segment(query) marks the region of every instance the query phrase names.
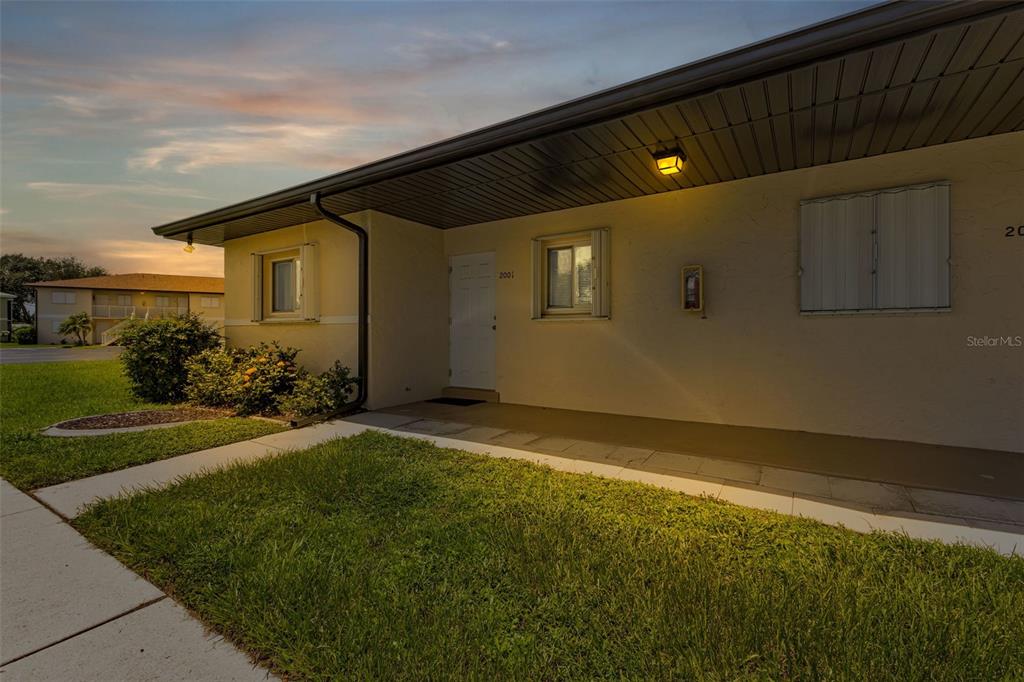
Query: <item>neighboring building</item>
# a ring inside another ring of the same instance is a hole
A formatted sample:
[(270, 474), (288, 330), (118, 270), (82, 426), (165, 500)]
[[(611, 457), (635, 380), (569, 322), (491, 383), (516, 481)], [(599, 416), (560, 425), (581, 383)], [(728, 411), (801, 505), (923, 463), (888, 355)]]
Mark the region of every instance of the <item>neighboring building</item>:
[(7, 341), (11, 338), (12, 326), (12, 322), (14, 318), (13, 307), (16, 295), (0, 292), (0, 340)]
[(223, 300), (224, 278), (135, 273), (31, 283), (36, 290), (36, 314), (39, 343), (60, 343), (63, 337), (58, 331), (60, 324), (72, 314), (87, 312), (93, 321), (92, 343), (110, 343), (116, 335), (116, 327), (126, 320), (135, 318), (154, 319), (190, 312), (198, 313), (220, 328), (223, 324), (224, 312)]
[[(274, 339), (304, 349), (299, 359), (318, 371), (340, 358), (364, 376), (371, 409), (435, 397), (450, 387), (477, 388), (479, 396), (527, 405), (1018, 451), (1024, 450), (1024, 304), (1024, 11), (1019, 4), (963, 3), (887, 3), (287, 190), (154, 228), (159, 236), (225, 248), (225, 334), (236, 345)], [(369, 233), (367, 291), (357, 275), (358, 241), (333, 215), (340, 214)], [(362, 368), (357, 354), (361, 289), (369, 299), (368, 358)]]

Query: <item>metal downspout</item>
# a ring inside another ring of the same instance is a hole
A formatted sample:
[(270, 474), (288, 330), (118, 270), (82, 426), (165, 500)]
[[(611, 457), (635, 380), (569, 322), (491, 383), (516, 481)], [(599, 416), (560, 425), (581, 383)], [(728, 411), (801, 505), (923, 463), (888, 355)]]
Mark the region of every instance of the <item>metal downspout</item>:
[(358, 238), (358, 361), (358, 385), (356, 397), (330, 416), (335, 416), (344, 412), (351, 412), (363, 406), (367, 398), (368, 382), (368, 349), (369, 343), (368, 326), (368, 234), (364, 228), (330, 211), (322, 205), (320, 192), (315, 192), (310, 195), (310, 202), (322, 218), (355, 234)]

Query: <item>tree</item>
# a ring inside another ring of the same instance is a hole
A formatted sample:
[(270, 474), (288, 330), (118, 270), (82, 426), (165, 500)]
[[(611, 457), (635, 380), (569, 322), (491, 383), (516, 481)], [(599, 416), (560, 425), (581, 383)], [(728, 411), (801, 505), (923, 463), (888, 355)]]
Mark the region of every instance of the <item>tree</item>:
[(88, 313), (84, 312), (80, 312), (72, 315), (62, 322), (59, 328), (59, 333), (66, 336), (72, 336), (76, 337), (76, 345), (85, 345), (87, 340), (87, 336), (90, 332), (92, 327), (90, 318)]
[(32, 282), (98, 276), (108, 274), (104, 268), (96, 266), (87, 266), (74, 256), (52, 258), (27, 256), (20, 253), (0, 255), (0, 290), (15, 295), (12, 307), (13, 322), (32, 322), (26, 303), (34, 301), (34, 290), (26, 284)]

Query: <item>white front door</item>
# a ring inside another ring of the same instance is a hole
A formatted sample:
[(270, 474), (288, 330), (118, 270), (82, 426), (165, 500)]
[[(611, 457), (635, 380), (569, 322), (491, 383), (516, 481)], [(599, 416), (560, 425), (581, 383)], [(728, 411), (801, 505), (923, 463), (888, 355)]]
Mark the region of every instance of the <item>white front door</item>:
[(495, 252), (481, 253), (450, 257), (450, 386), (493, 390), (495, 386), (495, 337), (496, 333), (495, 302)]

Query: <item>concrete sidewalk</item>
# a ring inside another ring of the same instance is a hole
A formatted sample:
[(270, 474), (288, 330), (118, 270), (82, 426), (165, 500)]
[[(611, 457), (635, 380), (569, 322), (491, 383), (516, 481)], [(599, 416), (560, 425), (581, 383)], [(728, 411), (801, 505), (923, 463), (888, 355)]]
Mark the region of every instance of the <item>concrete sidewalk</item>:
[(213, 448), (36, 490), (33, 494), (65, 518), (73, 518), (92, 502), (100, 499), (114, 497), (126, 491), (133, 491), (152, 486), (164, 486), (181, 477), (259, 458), (285, 450), (305, 448), (330, 439), (351, 435), (365, 430), (365, 426), (340, 421), (318, 424), (300, 429), (285, 431), (250, 440)]
[(28, 680), (267, 680), (268, 672), (253, 665), (248, 657), (218, 637), (207, 634), (203, 626), (165, 594), (92, 545), (54, 513), (0, 479), (0, 674), (5, 682)]

